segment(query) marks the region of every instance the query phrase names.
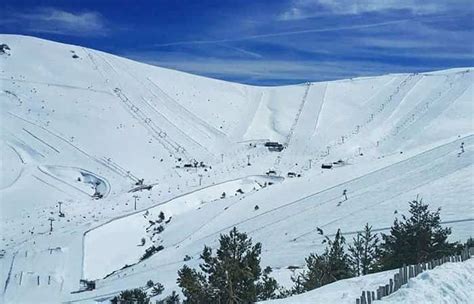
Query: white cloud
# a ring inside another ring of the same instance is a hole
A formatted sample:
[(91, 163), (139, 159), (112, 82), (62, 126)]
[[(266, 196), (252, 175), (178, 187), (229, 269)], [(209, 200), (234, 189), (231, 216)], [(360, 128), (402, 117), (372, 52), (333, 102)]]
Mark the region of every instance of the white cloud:
[(469, 0), (445, 1), (441, 0), (427, 0), (423, 1), (417, 0), (333, 0), (293, 0), (288, 8), (278, 16), (280, 20), (293, 20), (310, 18), (318, 15), (323, 10), (329, 11), (335, 14), (349, 14), (353, 15), (370, 12), (375, 12), (394, 9), (402, 10), (400, 9), (408, 10), (416, 14), (431, 14), (443, 12), (455, 8), (457, 4), (465, 4), (469, 5)]
[(339, 12), (347, 14), (358, 14), (366, 12), (371, 12), (392, 9), (407, 9), (417, 13), (435, 13), (446, 9), (446, 4), (441, 1), (431, 1), (403, 0), (365, 0), (361, 1), (341, 0), (317, 0), (320, 4), (330, 9), (334, 12)]
[[(380, 62), (349, 60), (345, 61), (323, 60), (307, 61), (275, 59), (263, 60), (205, 58), (176, 53), (159, 53), (153, 54), (148, 53), (144, 54), (137, 53), (121, 54), (127, 57), (139, 61), (158, 66), (187, 72), (205, 76), (236, 81), (246, 83), (251, 83), (270, 84), (303, 82), (308, 80), (315, 81), (341, 79), (362, 76), (371, 76), (395, 72), (421, 71), (426, 70), (426, 67), (413, 65), (408, 67), (396, 64), (389, 64)], [(433, 70), (441, 67), (432, 67)]]
[(107, 31), (103, 18), (98, 12), (89, 12), (73, 13), (53, 8), (40, 8), (30, 12), (16, 13), (11, 14), (8, 20), (8, 23), (20, 25), (32, 32), (43, 33), (50, 33), (73, 36), (99, 36), (106, 35)]

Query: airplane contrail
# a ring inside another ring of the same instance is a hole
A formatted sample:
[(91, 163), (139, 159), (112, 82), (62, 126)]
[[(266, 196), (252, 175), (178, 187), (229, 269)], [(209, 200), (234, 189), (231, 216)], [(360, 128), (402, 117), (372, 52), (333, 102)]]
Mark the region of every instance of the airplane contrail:
[(336, 31), (358, 29), (369, 28), (389, 25), (401, 23), (413, 20), (413, 18), (408, 19), (403, 19), (399, 20), (376, 23), (360, 25), (348, 26), (337, 27), (318, 29), (312, 29), (292, 31), (286, 31), (282, 32), (253, 35), (236, 38), (221, 39), (213, 40), (197, 40), (181, 41), (166, 43), (158, 44), (153, 45), (159, 47), (174, 46), (179, 45), (202, 44), (213, 44), (229, 42), (241, 41), (257, 39), (261, 38), (265, 38), (287, 36), (311, 33), (331, 32)]

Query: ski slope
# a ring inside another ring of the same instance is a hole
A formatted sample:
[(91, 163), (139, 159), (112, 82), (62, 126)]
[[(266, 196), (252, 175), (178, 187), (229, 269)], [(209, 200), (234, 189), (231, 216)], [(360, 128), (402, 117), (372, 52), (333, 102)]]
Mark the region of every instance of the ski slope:
[[(290, 285), (290, 266), (303, 266), (306, 255), (323, 250), (316, 226), (330, 236), (340, 228), (349, 240), (368, 222), (378, 231), (387, 231), (395, 218), (408, 211), (408, 202), (419, 195), (434, 208), (441, 207), (442, 224), (453, 228), (452, 240), (464, 241), (473, 234), (474, 180), (473, 69), (468, 68), (413, 74), (397, 74), (277, 87), (259, 87), (226, 82), (143, 64), (98, 51), (24, 36), (0, 35), (0, 42), (10, 46), (9, 54), (0, 55), (0, 154), (0, 221), (1, 241), (0, 276), (3, 303), (87, 303), (104, 300), (124, 289), (141, 286), (151, 279), (165, 285), (165, 294), (178, 289), (176, 284), (177, 270), (185, 264), (195, 267), (204, 244), (215, 248), (218, 236), (235, 226), (263, 244), (262, 264), (273, 268), (275, 277), (284, 285)], [(80, 279), (96, 280), (96, 290), (76, 293)], [(271, 152), (263, 144), (268, 141), (278, 141), (286, 147), (282, 152)], [(144, 261), (139, 258), (152, 246), (163, 247)], [(322, 169), (320, 165), (340, 161), (329, 170)], [(347, 190), (348, 200), (343, 201), (342, 190)]]

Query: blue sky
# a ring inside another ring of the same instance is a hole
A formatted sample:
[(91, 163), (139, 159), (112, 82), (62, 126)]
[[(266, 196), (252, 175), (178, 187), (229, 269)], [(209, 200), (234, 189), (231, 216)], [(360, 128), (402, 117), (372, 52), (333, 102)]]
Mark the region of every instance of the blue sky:
[(474, 66), (474, 0), (366, 0), (362, 1), (334, 0), (247, 0), (221, 1), (158, 0), (150, 1), (90, 0), (46, 1), (2, 0), (0, 4), (0, 33), (29, 35), (94, 48), (148, 63), (221, 79), (253, 84), (273, 85), (374, 75), (395, 72), (416, 72), (458, 67)]

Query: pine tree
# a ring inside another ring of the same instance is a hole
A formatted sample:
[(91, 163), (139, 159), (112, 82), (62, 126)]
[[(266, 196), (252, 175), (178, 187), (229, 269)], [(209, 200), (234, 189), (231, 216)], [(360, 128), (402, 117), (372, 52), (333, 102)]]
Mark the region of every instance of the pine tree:
[(164, 290), (164, 286), (160, 283), (153, 284), (154, 283), (150, 280), (152, 283), (152, 286), (149, 286), (148, 282), (147, 285), (147, 286), (153, 289), (151, 291), (151, 296), (156, 296), (162, 294)]
[(433, 212), (430, 212), (428, 204), (424, 204), (422, 200), (417, 198), (411, 202), (409, 212), (412, 215), (408, 218), (402, 215), (402, 220), (395, 219), (389, 235), (383, 235), (381, 264), (383, 269), (392, 269), (400, 267), (404, 264), (414, 264), (424, 262), (454, 253), (457, 243), (450, 243), (446, 240), (451, 233), (451, 228), (442, 228), (440, 224), (440, 208)]
[(294, 285), (293, 286), (289, 292), (289, 295), (298, 294), (305, 292), (305, 288), (302, 274), (293, 274), (291, 277), (291, 281), (292, 281)]
[(127, 304), (131, 303), (138, 304), (150, 304), (150, 300), (147, 294), (142, 289), (138, 288), (135, 289), (125, 290), (121, 292), (119, 296), (115, 296), (111, 301), (112, 304)]
[(180, 299), (179, 294), (176, 293), (176, 291), (173, 291), (171, 295), (168, 296), (161, 300), (156, 301), (156, 304), (178, 304), (180, 303)]
[(272, 296), (271, 288), (277, 286), (275, 281), (268, 277), (269, 271), (264, 272), (263, 277), (260, 265), (261, 243), (252, 244), (252, 240), (244, 233), (239, 233), (236, 228), (233, 228), (228, 235), (220, 235), (219, 246), (214, 256), (211, 248), (205, 246), (200, 258), (204, 261), (200, 265), (200, 272), (185, 265), (178, 272), (178, 284), (181, 288), (185, 297), (184, 303), (251, 303), (256, 301), (265, 299)]
[[(324, 253), (320, 255), (312, 253), (305, 259), (308, 270), (303, 272), (296, 281), (302, 285), (304, 291), (311, 290), (333, 282), (342, 279), (351, 277), (351, 273), (348, 256), (344, 250), (345, 239), (338, 229), (333, 241), (329, 237), (325, 237), (323, 243), (327, 243)], [(294, 290), (301, 289), (300, 287), (295, 286)]]
[(378, 268), (378, 263), (380, 255), (379, 243), (379, 239), (377, 235), (372, 233), (372, 227), (367, 223), (364, 228), (364, 232), (359, 232), (355, 238), (353, 238), (353, 244), (349, 246), (350, 257), (349, 258), (351, 267), (353, 274), (357, 276), (364, 275), (371, 273), (376, 272)]
[(357, 233), (357, 236), (353, 238), (353, 244), (348, 246), (348, 250), (350, 254), (349, 258), (351, 269), (353, 273), (355, 276), (359, 276), (363, 274), (362, 269), (362, 258), (364, 251), (364, 246), (362, 238), (361, 233)]
[(272, 271), (271, 266), (270, 268), (269, 266), (264, 269), (262, 277), (260, 282), (257, 283), (257, 299), (260, 300), (272, 299), (277, 298), (277, 296), (276, 291), (277, 291), (279, 287), (277, 281), (273, 278), (269, 276)]
[(207, 281), (207, 277), (202, 273), (190, 268), (185, 264), (178, 272), (178, 285), (182, 288), (182, 292), (186, 299), (183, 303), (190, 303), (194, 304), (205, 303), (206, 299), (215, 299), (217, 296), (214, 289), (213, 291)]

